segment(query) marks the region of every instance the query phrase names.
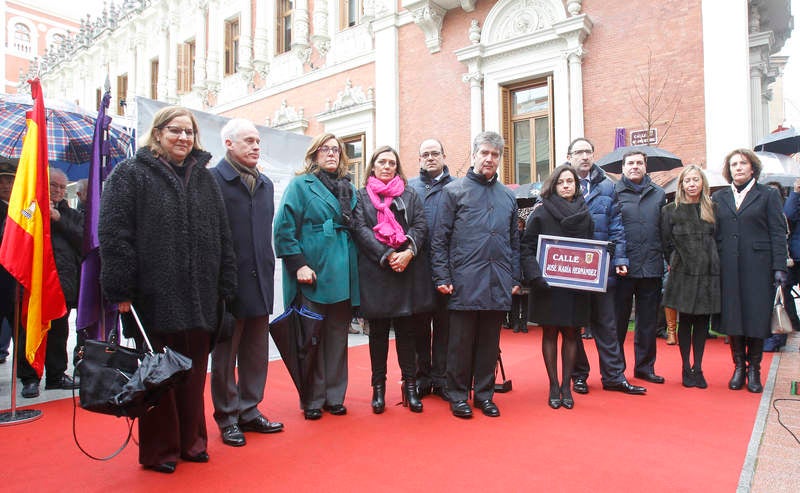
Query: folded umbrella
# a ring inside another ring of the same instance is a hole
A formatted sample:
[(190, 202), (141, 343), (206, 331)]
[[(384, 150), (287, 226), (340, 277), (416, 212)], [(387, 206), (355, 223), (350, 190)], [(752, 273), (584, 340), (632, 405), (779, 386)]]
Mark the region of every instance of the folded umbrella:
[(308, 402), (311, 378), (316, 366), (316, 357), (319, 345), (320, 335), (324, 317), (302, 305), (298, 306), (293, 303), (286, 311), (271, 322), (269, 328), (271, 334), (298, 392), (302, 403)]

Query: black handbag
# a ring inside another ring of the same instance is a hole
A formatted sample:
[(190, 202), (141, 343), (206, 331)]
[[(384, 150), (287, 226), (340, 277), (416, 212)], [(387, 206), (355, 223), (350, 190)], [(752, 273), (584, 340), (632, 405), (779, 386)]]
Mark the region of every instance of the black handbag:
[(131, 378), (138, 368), (142, 354), (133, 349), (120, 346), (116, 341), (116, 336), (112, 335), (109, 341), (86, 340), (81, 358), (75, 368), (80, 377), (79, 399), (82, 408), (92, 412), (114, 415), (118, 417), (125, 416), (135, 417), (113, 402), (113, 397), (118, 394)]

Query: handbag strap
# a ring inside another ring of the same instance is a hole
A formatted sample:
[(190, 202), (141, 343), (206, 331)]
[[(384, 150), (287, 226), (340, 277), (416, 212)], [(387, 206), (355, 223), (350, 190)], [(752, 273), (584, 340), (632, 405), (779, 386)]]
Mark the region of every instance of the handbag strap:
[(127, 436), (121, 446), (115, 451), (109, 455), (104, 457), (98, 457), (93, 455), (85, 450), (78, 440), (76, 426), (77, 404), (77, 397), (75, 394), (75, 388), (72, 389), (73, 411), (72, 428), (73, 438), (76, 445), (82, 453), (93, 460), (102, 461), (107, 461), (117, 456), (126, 448), (132, 437), (132, 430), (135, 419), (125, 418), (128, 422), (128, 431)]
[(131, 307), (131, 313), (144, 340), (146, 347), (146, 352), (153, 353), (153, 348), (140, 320), (138, 314), (132, 304)]
[(776, 293), (773, 305), (775, 306), (780, 305), (784, 305), (784, 298), (783, 291), (780, 285), (776, 289)]

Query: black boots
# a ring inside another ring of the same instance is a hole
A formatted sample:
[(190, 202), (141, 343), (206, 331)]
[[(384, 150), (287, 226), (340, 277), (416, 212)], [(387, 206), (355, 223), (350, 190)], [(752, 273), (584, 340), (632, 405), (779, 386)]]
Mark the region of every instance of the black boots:
[(744, 336), (730, 336), (730, 346), (733, 360), (735, 367), (733, 375), (729, 382), (729, 389), (734, 390), (740, 390), (743, 386), (745, 382), (746, 355), (745, 354), (745, 340)]
[(747, 391), (754, 393), (760, 393), (764, 390), (760, 378), (760, 366), (762, 361), (764, 340), (757, 338), (747, 338), (747, 345), (748, 352), (747, 357), (748, 361), (747, 378)]
[(423, 405), (418, 394), (416, 382), (414, 379), (405, 379), (402, 384), (403, 405), (408, 407), (412, 412), (421, 413), (423, 409)]
[(385, 409), (385, 392), (386, 388), (385, 383), (373, 385), (373, 392), (371, 405), (374, 413), (379, 414), (383, 413)]

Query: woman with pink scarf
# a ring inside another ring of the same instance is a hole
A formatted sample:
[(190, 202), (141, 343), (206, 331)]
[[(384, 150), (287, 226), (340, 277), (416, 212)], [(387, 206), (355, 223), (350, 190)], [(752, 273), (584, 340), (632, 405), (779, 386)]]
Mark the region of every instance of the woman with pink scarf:
[(385, 398), (390, 326), (394, 328), (398, 361), (403, 381), (402, 388), (403, 403), (414, 412), (422, 412), (423, 406), (418, 395), (415, 378), (416, 367), (414, 333), (417, 324), (422, 322), (420, 315), (433, 309), (435, 300), (428, 253), (424, 248), (428, 231), (422, 201), (412, 189), (407, 188), (397, 152), (388, 145), (375, 150), (366, 169), (365, 187), (359, 190), (353, 217), (353, 235), (358, 246), (358, 263), (362, 314), (370, 323), (369, 342), (373, 390), (372, 407), (375, 415), (385, 411)]

